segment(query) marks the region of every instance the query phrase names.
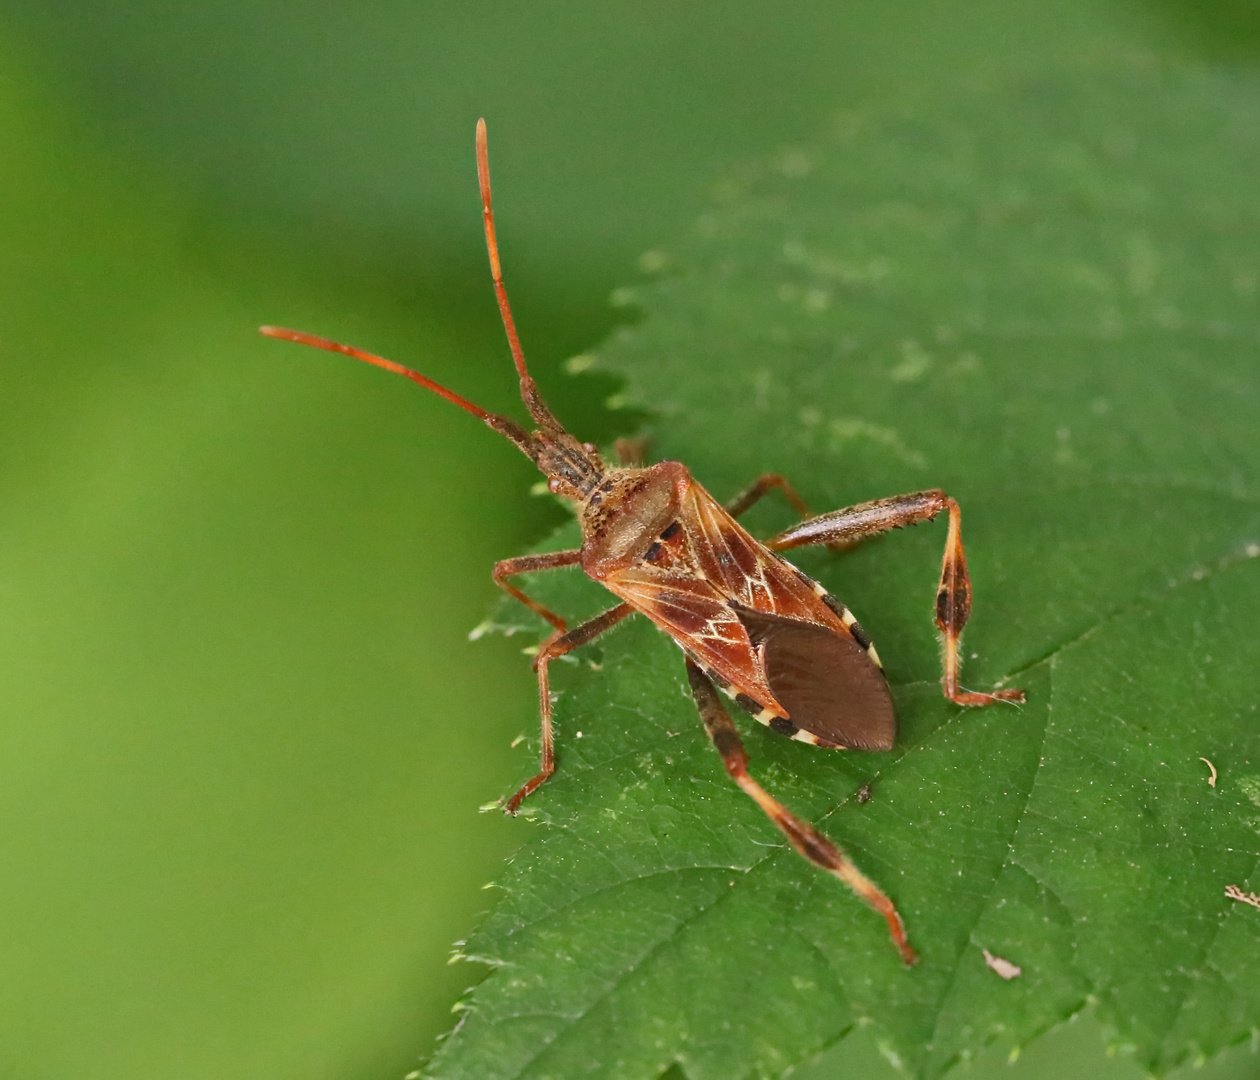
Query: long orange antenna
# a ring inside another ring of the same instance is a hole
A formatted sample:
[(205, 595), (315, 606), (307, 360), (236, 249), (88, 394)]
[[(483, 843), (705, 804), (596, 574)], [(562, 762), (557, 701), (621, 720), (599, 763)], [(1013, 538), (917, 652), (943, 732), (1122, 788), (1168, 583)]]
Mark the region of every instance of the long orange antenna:
[(403, 376), (438, 395), (476, 417), (512, 441), (533, 460), (537, 461), (537, 448), (535, 440), (511, 420), (487, 411), (424, 375), (384, 358), (348, 345), (292, 329), (270, 326), (259, 327), (259, 333), (270, 337), (345, 355)]
[(346, 355), (403, 376), (432, 391), (445, 399), (484, 421), (492, 415), (487, 411), (425, 376), (394, 362), (351, 346), (303, 332), (281, 327), (261, 326), (258, 331), (263, 335)]
[(553, 433), (564, 432), (563, 428), (542, 399), (527, 367), (510, 307), (502, 275), (492, 210), (486, 123), (484, 118), (478, 120), (476, 127), (476, 153), (479, 185), (483, 206), (483, 218), (491, 271), (498, 304), (520, 383), (521, 396), (535, 422)]

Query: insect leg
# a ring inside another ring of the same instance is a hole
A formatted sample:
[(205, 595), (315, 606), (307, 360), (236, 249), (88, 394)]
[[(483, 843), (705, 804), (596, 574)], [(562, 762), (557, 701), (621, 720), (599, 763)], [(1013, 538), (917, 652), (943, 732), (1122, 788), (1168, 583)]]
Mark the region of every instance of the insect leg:
[(559, 629), (547, 638), (540, 648), (534, 664), (538, 677), (541, 726), (541, 758), (540, 771), (514, 794), (503, 807), (508, 814), (515, 814), (523, 800), (549, 778), (555, 771), (552, 707), (549, 684), (548, 666), (549, 662), (589, 642), (619, 622), (633, 611), (631, 605), (622, 603), (566, 632)]
[(809, 545), (824, 544), (843, 550), (855, 546), (863, 540), (890, 530), (931, 520), (953, 501), (940, 490), (930, 490), (875, 500), (822, 514), (800, 522), (765, 542), (767, 546), (776, 551)]
[(739, 787), (757, 803), (799, 853), (819, 867), (833, 874), (847, 885), (869, 906), (885, 918), (893, 941), (907, 965), (916, 964), (918, 958), (908, 942), (904, 924), (892, 901), (868, 878), (861, 872), (845, 853), (810, 824), (798, 818), (765, 791), (747, 772), (748, 756), (713, 684), (697, 664), (688, 658), (687, 671), (692, 693), (706, 730), (722, 757), (726, 770)]
[(970, 583), (961, 536), (961, 513), (957, 503), (948, 498), (949, 524), (940, 582), (936, 599), (936, 624), (944, 636), (944, 671), (942, 683), (945, 696), (958, 705), (980, 706), (1002, 701), (1020, 703), (1025, 700), (1025, 692), (1019, 689), (1003, 689), (988, 694), (961, 690), (958, 685), (959, 667), (959, 639), (970, 613), (971, 597)]
[(808, 506), (803, 499), (783, 476), (779, 474), (768, 473), (760, 476), (747, 488), (726, 503), (724, 508), (732, 517), (737, 518), (773, 489), (779, 490), (802, 518), (807, 518), (811, 515)]
[(493, 569), (493, 579), (498, 586), (550, 623), (558, 631), (562, 633), (567, 629), (565, 620), (509, 582), (508, 578), (522, 573), (546, 570), (575, 565), (581, 561), (581, 549), (563, 551), (518, 557), (499, 561)]
[(944, 638), (943, 690), (946, 697), (957, 704), (969, 706), (987, 705), (999, 701), (1022, 702), (1025, 697), (1023, 690), (1005, 689), (989, 693), (968, 692), (959, 688), (959, 639), (970, 614), (971, 592), (961, 534), (961, 514), (957, 502), (940, 490), (929, 490), (872, 501), (814, 517), (784, 531), (765, 543), (775, 552), (812, 544), (824, 544), (845, 549), (882, 532), (930, 520), (943, 510), (948, 510), (949, 526), (936, 601), (935, 620)]
[(645, 437), (625, 437), (614, 440), (614, 452), (619, 465), (636, 467), (644, 465), (646, 460), (649, 440)]

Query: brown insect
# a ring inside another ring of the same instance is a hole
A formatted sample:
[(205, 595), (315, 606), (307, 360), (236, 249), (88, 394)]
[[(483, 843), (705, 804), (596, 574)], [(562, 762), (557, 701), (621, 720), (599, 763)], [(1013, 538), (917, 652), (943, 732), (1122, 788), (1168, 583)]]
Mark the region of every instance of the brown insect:
[[(592, 444), (580, 442), (567, 432), (542, 400), (523, 356), (502, 278), (493, 221), (485, 123), (478, 121), (476, 137), (478, 171), (488, 253), (499, 308), (534, 431), (486, 411), (419, 373), (352, 347), (292, 330), (264, 326), (263, 334), (347, 355), (405, 376), (479, 418), (516, 445), (547, 476), (549, 489), (572, 504), (582, 528), (582, 548), (503, 560), (493, 570), (494, 582), (554, 627), (537, 652), (542, 751), (540, 771), (503, 804), (510, 814), (555, 771), (549, 662), (597, 638), (636, 610), (651, 620), (683, 648), (690, 687), (702, 720), (733, 781), (760, 806), (800, 854), (842, 880), (885, 919), (905, 964), (917, 962), (894, 904), (835, 844), (768, 794), (748, 773), (748, 755), (716, 691), (722, 690), (763, 724), (792, 739), (822, 747), (884, 752), (895, 746), (896, 724), (889, 687), (874, 646), (847, 607), (776, 553), (813, 543), (844, 549), (887, 530), (926, 521), (947, 510), (949, 523), (935, 615), (944, 640), (943, 692), (950, 701), (968, 707), (1024, 700), (1020, 689), (975, 693), (959, 689), (959, 639), (971, 607), (958, 503), (938, 489), (881, 499), (816, 516), (781, 475), (766, 474), (725, 505), (714, 499), (679, 462), (607, 465)], [(515, 575), (577, 565), (621, 602), (575, 628), (510, 582)], [(772, 489), (778, 489), (805, 520), (762, 543), (735, 520)]]

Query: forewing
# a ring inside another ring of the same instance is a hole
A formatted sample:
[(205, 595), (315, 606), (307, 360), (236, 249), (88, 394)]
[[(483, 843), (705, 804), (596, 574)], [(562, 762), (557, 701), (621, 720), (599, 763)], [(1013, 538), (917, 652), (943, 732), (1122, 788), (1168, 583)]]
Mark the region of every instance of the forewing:
[(888, 750), (895, 742), (896, 724), (886, 680), (865, 645), (848, 629), (852, 619), (840, 605), (829, 604), (822, 589), (753, 538), (700, 485), (692, 483), (680, 508), (687, 552), (679, 568), (642, 563), (606, 576), (601, 583), (666, 631), (760, 721), (804, 741), (867, 750)]
[(819, 600), (811, 585), (804, 582), (793, 568), (750, 535), (700, 485), (693, 483), (687, 493), (684, 509), (689, 518), (687, 536), (693, 560), (700, 573), (727, 599), (746, 607), (808, 621), (835, 624), (836, 618)]
[(629, 603), (667, 633), (705, 668), (736, 688), (772, 709), (783, 710), (763, 676), (761, 664), (747, 630), (736, 612), (707, 580), (689, 575), (665, 572), (651, 567), (636, 567), (614, 573), (602, 582), (613, 593)]
[(878, 751), (892, 750), (896, 736), (896, 722), (891, 697), (884, 674), (858, 642), (846, 631), (742, 607), (736, 611), (758, 655), (770, 690), (786, 710), (792, 724), (824, 742), (855, 749)]

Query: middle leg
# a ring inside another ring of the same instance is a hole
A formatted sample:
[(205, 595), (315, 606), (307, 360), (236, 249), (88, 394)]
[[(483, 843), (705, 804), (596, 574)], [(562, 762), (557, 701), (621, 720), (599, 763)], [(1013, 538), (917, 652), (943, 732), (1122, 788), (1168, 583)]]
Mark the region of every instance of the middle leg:
[(615, 625), (634, 610), (629, 604), (622, 603), (566, 632), (563, 628), (559, 628), (542, 643), (534, 664), (538, 676), (541, 738), (540, 771), (503, 804), (505, 812), (515, 816), (522, 801), (546, 781), (555, 772), (554, 742), (552, 722), (552, 705), (549, 684), (548, 666), (551, 661), (589, 642)]
[(772, 490), (778, 489), (802, 518), (811, 517), (808, 505), (786, 478), (776, 472), (759, 475), (753, 483), (726, 503), (724, 508), (733, 518), (737, 518), (758, 502)]

